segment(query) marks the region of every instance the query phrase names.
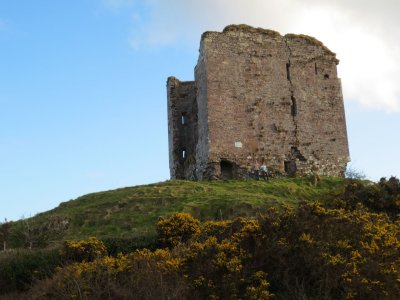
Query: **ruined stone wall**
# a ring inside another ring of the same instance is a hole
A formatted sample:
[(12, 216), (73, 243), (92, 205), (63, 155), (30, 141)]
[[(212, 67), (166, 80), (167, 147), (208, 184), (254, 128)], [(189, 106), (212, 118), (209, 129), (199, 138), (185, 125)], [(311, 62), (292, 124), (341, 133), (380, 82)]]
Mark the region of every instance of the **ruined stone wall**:
[(287, 35), (286, 37), (289, 53), (291, 91), (297, 105), (297, 114), (293, 117), (297, 129), (296, 136), (298, 149), (306, 160), (298, 162), (299, 168), (304, 173), (314, 172), (320, 174), (327, 175), (342, 176), (349, 158), (347, 135), (340, 79), (337, 76), (336, 66), (338, 62), (334, 54), (314, 39), (305, 36)]
[(170, 175), (172, 179), (195, 179), (196, 161), (195, 162), (197, 138), (198, 137), (197, 120), (196, 86), (194, 81), (181, 82), (174, 77), (169, 77), (167, 82), (168, 100), (168, 125), (169, 147)]
[(205, 57), (206, 57), (204, 42), (202, 38), (200, 46), (198, 62), (195, 69), (195, 80), (197, 87), (197, 95), (198, 123), (198, 142), (196, 146), (196, 175), (197, 179), (202, 180), (212, 178), (215, 173), (212, 166), (209, 161), (209, 156), (210, 152), (209, 147), (209, 123), (208, 92), (208, 74), (207, 74)]
[(215, 163), (217, 172), (221, 159), (235, 163), (236, 172), (240, 173), (247, 163), (252, 163), (256, 160), (266, 159), (268, 163), (280, 167), (284, 152), (294, 141), (294, 128), (292, 124), (289, 83), (286, 77), (287, 47), (283, 39), (278, 33), (266, 30), (261, 32), (243, 31), (235, 27), (227, 28), (223, 33), (213, 32), (207, 33), (202, 37), (206, 55), (208, 82), (208, 94), (210, 145), (210, 161)]
[[(341, 85), (336, 73), (337, 57), (320, 42), (311, 37), (299, 35), (289, 35), (283, 36), (273, 31), (254, 28), (244, 25), (226, 27), (223, 32), (205, 32), (201, 39), (199, 59), (195, 71), (196, 100), (185, 101), (197, 106), (191, 113), (197, 113), (197, 123), (191, 130), (197, 130), (196, 139), (188, 141), (195, 144), (195, 176), (185, 178), (196, 178), (200, 180), (216, 178), (242, 178), (245, 174), (246, 166), (259, 162), (266, 161), (267, 165), (283, 173), (314, 173), (324, 175), (343, 175), (349, 157)], [(178, 108), (188, 110), (187, 106)], [(191, 173), (194, 165), (190, 164)]]

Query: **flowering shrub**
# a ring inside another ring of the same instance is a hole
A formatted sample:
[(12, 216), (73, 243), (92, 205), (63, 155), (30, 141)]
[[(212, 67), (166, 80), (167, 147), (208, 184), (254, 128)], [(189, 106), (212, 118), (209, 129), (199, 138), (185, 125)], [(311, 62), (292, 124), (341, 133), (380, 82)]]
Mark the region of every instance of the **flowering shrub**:
[(64, 241), (63, 247), (60, 253), (62, 259), (67, 262), (82, 262), (84, 261), (89, 262), (102, 257), (107, 254), (107, 249), (101, 241), (94, 237), (91, 237), (87, 240), (82, 240), (77, 242), (75, 241)]
[(262, 259), (268, 262), (268, 266), (264, 270), (268, 272), (272, 289), (277, 289), (296, 298), (311, 297), (323, 298), (376, 299), (396, 299), (400, 297), (400, 255), (400, 227), (398, 223), (391, 222), (385, 215), (372, 213), (362, 210), (347, 211), (342, 209), (326, 209), (317, 204), (304, 204), (295, 210), (289, 210), (283, 214), (273, 212), (268, 215), (260, 222), (265, 239), (260, 245), (264, 250), (254, 255), (252, 260), (257, 261)]
[(136, 251), (127, 255), (120, 254), (116, 257), (110, 257), (106, 256), (98, 258), (93, 261), (85, 261), (78, 263), (73, 263), (63, 268), (59, 269), (52, 279), (43, 282), (35, 287), (30, 293), (30, 299), (133, 299), (168, 299), (186, 298), (187, 287), (184, 283), (184, 278), (180, 276), (179, 269), (181, 266), (181, 260), (173, 256), (169, 250), (163, 250), (159, 249), (153, 252), (145, 249)]
[(157, 224), (157, 229), (159, 236), (160, 241), (163, 245), (168, 246), (174, 246), (180, 243), (188, 241), (192, 236), (200, 231), (200, 222), (189, 214), (185, 213), (176, 213), (170, 217), (165, 219), (160, 220)]
[(71, 261), (78, 261), (58, 270), (54, 276), (31, 291), (31, 295), (37, 295), (37, 299), (189, 299), (269, 299), (275, 297), (279, 299), (400, 299), (400, 223), (389, 220), (388, 215), (368, 212), (364, 209), (347, 210), (326, 208), (316, 203), (303, 203), (297, 208), (287, 208), (281, 211), (270, 209), (257, 219), (240, 218), (233, 221), (207, 222), (202, 224), (188, 214), (177, 214), (158, 223), (160, 239), (171, 247), (152, 251), (146, 249), (115, 257), (104, 256), (105, 251), (95, 239), (78, 242), (66, 242), (64, 255)]

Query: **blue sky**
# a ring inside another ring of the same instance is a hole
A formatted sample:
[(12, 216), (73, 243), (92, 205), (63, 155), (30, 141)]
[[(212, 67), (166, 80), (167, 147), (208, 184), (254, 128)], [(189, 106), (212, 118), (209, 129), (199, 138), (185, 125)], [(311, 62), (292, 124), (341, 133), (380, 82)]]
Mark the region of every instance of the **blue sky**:
[(165, 83), (168, 76), (173, 75), (183, 80), (192, 80), (197, 57), (200, 34), (207, 30), (221, 31), (228, 24), (241, 23), (278, 30), (283, 34), (289, 32), (313, 35), (322, 41), (337, 54), (340, 60), (339, 73), (343, 83), (352, 166), (374, 180), (392, 175), (400, 176), (400, 162), (398, 157), (400, 122), (400, 89), (397, 85), (400, 80), (400, 23), (396, 15), (400, 8), (398, 1), (352, 1), (351, 5), (342, 0), (326, 2), (313, 0), (237, 0), (171, 1), (153, 0), (75, 0), (65, 1), (43, 0), (36, 1), (0, 0), (0, 220), (27, 217), (52, 208), (60, 203), (87, 193), (166, 180), (169, 178)]

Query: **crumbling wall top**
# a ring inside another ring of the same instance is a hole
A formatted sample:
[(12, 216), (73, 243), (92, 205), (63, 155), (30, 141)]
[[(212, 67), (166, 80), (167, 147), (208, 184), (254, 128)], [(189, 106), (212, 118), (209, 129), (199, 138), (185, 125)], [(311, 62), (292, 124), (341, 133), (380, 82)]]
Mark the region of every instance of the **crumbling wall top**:
[(306, 43), (320, 47), (325, 50), (327, 54), (331, 55), (336, 58), (336, 53), (333, 52), (326, 47), (322, 42), (315, 38), (314, 37), (302, 34), (297, 34), (289, 33), (284, 36), (286, 39), (299, 40), (305, 41)]
[[(323, 49), (326, 55), (332, 56), (334, 60), (338, 63), (339, 62), (336, 58), (336, 54), (330, 50), (320, 41), (314, 37), (302, 34), (297, 34), (289, 33), (282, 36), (279, 32), (272, 30), (253, 27), (245, 24), (233, 25), (235, 24), (226, 26), (223, 30), (222, 34), (231, 34), (243, 32), (257, 34), (263, 34), (275, 39), (279, 38), (291, 40), (298, 40), (305, 43), (319, 47)], [(221, 34), (222, 32), (208, 31), (203, 33), (201, 39), (203, 40), (210, 36)]]
[[(234, 25), (233, 23), (233, 25), (229, 25), (224, 28), (222, 32), (223, 34), (236, 33), (242, 32), (255, 33), (264, 34), (269, 36), (273, 38), (278, 38), (282, 37), (279, 32), (267, 29), (260, 28), (256, 28), (245, 24)], [(221, 33), (221, 32), (211, 31), (207, 31), (202, 34), (201, 39), (202, 40), (207, 37), (214, 35), (222, 34)]]
[(259, 33), (264, 34), (273, 37), (279, 37), (281, 36), (279, 32), (272, 30), (260, 28), (256, 28), (245, 24), (240, 24), (238, 25), (230, 25), (226, 26), (223, 30), (223, 33), (234, 32), (240, 32)]

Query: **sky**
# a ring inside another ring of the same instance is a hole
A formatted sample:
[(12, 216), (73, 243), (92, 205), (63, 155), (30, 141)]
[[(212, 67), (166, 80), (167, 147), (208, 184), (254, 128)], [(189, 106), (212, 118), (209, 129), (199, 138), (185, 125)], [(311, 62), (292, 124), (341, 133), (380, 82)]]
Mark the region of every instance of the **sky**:
[(276, 30), (282, 33), (300, 33), (314, 36), (336, 53), (339, 60), (338, 73), (342, 81), (351, 159), (350, 167), (375, 181), (382, 177), (400, 176), (399, 148), (400, 116), (400, 1), (396, 0), (204, 0), (71, 0), (67, 1), (45, 0), (32, 1), (20, 0), (0, 0), (0, 220), (26, 218), (55, 207), (61, 203), (88, 193), (169, 180), (166, 86), (167, 77), (173, 75), (182, 80), (193, 80), (193, 70), (197, 61), (200, 36), (203, 31), (220, 31), (228, 24), (243, 24)]

